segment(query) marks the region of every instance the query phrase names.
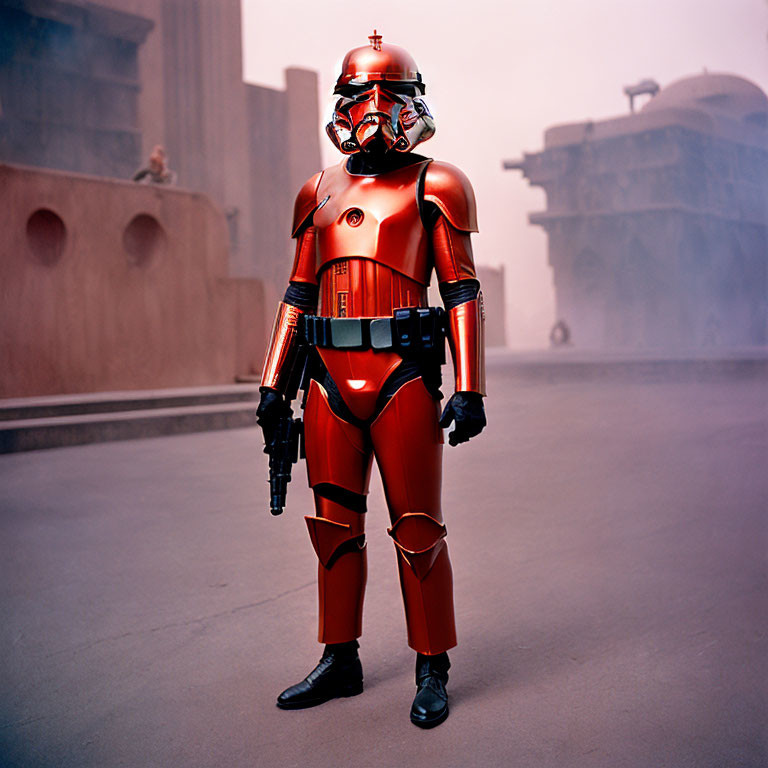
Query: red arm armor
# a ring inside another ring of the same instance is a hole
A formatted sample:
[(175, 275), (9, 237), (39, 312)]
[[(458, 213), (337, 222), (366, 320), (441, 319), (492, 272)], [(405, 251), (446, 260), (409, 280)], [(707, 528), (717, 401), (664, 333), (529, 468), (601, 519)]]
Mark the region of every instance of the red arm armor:
[(297, 195), (294, 206), (294, 212), (292, 230), (292, 237), (297, 237), (303, 226), (308, 223), (312, 216), (319, 206), (317, 199), (317, 190), (324, 172), (318, 172), (305, 183)]
[(278, 307), (262, 372), (261, 386), (270, 388), (283, 393), (296, 356), (297, 346), (296, 336), (299, 319), (303, 312), (298, 308), (281, 301)]
[[(299, 318), (305, 311), (282, 300), (278, 307), (262, 371), (261, 386), (277, 390), (282, 393), (296, 357), (297, 343), (296, 337)], [(315, 272), (315, 257), (316, 231), (314, 227), (308, 225), (296, 235), (297, 239), (296, 252), (290, 279), (290, 283), (318, 284)], [(305, 216), (303, 224), (309, 218)]]
[(486, 396), (485, 371), (484, 323), (482, 292), (475, 299), (462, 303), (448, 311), (449, 339), (455, 370), (455, 391), (473, 391)]
[(462, 171), (451, 164), (439, 161), (432, 161), (429, 165), (425, 174), (424, 183), (424, 200), (435, 204), (454, 227), (459, 230), (466, 232), (477, 232), (476, 202), (473, 190), (469, 181)]
[(289, 280), (291, 282), (296, 282), (307, 283), (317, 285), (316, 264), (316, 254), (317, 232), (315, 227), (309, 226), (302, 230), (297, 236), (297, 241), (294, 261)]
[[(436, 274), (442, 290), (451, 284), (469, 280), (477, 282), (469, 233), (477, 230), (474, 193), (466, 177), (457, 169), (445, 163), (432, 162), (427, 170), (424, 199), (437, 205), (440, 211), (432, 232), (432, 245)], [(456, 391), (473, 391), (485, 395), (484, 316), (481, 293), (448, 308), (448, 338), (454, 363)]]

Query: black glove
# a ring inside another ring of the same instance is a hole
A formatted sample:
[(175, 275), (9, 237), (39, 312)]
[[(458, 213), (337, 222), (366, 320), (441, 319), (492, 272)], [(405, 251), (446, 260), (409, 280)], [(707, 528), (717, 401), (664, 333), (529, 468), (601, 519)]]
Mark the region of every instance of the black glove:
[(454, 420), (456, 429), (449, 433), (449, 444), (453, 446), (466, 441), (480, 433), (486, 425), (486, 420), (482, 395), (476, 392), (455, 392), (445, 407), (440, 420), (440, 426), (447, 429)]
[(281, 394), (275, 390), (267, 387), (260, 387), (261, 396), (260, 403), (257, 409), (257, 423), (262, 429), (264, 435), (266, 450), (271, 446), (274, 435), (274, 430), (280, 417), (285, 413), (289, 406), (284, 400)]

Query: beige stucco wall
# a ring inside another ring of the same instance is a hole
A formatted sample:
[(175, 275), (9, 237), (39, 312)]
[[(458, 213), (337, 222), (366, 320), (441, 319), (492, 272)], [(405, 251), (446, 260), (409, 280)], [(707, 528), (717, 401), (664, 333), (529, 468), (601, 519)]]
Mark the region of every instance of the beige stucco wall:
[[(0, 397), (232, 383), (237, 375), (252, 373), (260, 365), (265, 335), (262, 286), (258, 280), (227, 278), (228, 239), (224, 215), (204, 194), (49, 171), (0, 165), (0, 352)], [(47, 225), (53, 216), (45, 214), (30, 222), (30, 217), (38, 210), (49, 210), (63, 222), (63, 231)], [(139, 237), (131, 241), (125, 230), (136, 216), (148, 217), (133, 233)]]

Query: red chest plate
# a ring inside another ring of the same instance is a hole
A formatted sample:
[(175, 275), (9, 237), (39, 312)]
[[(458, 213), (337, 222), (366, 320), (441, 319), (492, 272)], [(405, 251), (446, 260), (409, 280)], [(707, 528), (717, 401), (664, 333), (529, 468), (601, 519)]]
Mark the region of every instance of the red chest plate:
[(412, 279), (423, 285), (428, 285), (431, 269), (427, 234), (421, 220), (418, 201), (419, 181), (430, 160), (376, 176), (351, 175), (347, 172), (344, 163), (325, 170), (317, 190), (317, 202), (325, 201), (313, 215), (313, 224), (317, 230), (317, 257), (316, 270), (318, 274), (332, 261), (352, 258), (371, 259)]

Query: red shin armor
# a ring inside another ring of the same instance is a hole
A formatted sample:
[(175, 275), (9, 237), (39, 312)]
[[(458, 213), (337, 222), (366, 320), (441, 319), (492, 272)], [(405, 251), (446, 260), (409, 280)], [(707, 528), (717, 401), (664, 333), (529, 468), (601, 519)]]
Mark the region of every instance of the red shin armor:
[[(361, 635), (363, 596), (366, 578), (365, 505), (372, 460), (375, 456), (384, 485), (405, 607), (409, 646), (424, 654), (438, 654), (456, 645), (452, 595), (452, 574), (440, 504), (442, 438), (435, 389), (423, 380), (434, 358), (404, 358), (393, 349), (361, 349), (318, 348), (313, 352), (319, 371), (309, 385), (304, 413), (307, 472), (315, 499), (315, 514), (306, 520), (319, 563), (320, 642), (339, 643)], [(417, 157), (371, 175), (351, 173), (346, 161), (313, 176), (298, 193), (294, 212), (293, 235), (298, 241), (290, 281), (318, 288), (318, 315), (335, 318), (390, 317), (396, 309), (427, 306), (426, 291), (433, 269), (441, 286), (457, 284), (475, 286), (473, 298), (448, 309), (447, 331), (456, 373), (456, 390), (485, 393), (482, 298), (478, 296), (469, 234), (477, 230), (474, 195), (466, 177), (455, 166)], [(402, 49), (380, 44), (372, 53), (358, 48), (347, 57), (336, 91), (341, 95), (328, 133), (343, 152), (351, 154), (380, 139), (393, 151), (405, 151), (431, 135), (434, 125), (411, 96), (393, 88), (392, 82), (424, 92), (415, 64)], [(261, 385), (280, 390), (293, 360), (300, 309), (281, 302), (264, 367)], [(409, 109), (420, 112), (421, 126), (417, 131)], [(396, 378), (405, 364), (413, 373)], [(347, 96), (357, 87), (353, 104)]]

